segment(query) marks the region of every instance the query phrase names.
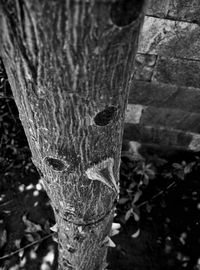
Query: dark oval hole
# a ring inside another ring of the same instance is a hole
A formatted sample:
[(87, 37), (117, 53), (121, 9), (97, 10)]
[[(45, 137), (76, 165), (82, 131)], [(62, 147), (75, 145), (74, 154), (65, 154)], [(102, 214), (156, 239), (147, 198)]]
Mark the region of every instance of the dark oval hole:
[(113, 106), (109, 106), (111, 107), (108, 107), (102, 111), (98, 113), (97, 114), (94, 118), (94, 121), (96, 125), (100, 126), (104, 126), (108, 124), (115, 118), (117, 110), (117, 108)]
[(196, 20), (192, 20), (192, 23), (198, 24), (199, 22), (199, 21), (195, 19)]
[(116, 25), (121, 27), (124, 26), (128, 25), (134, 21), (138, 18), (141, 12), (145, 1), (143, 0), (117, 0), (111, 5), (111, 9), (110, 14), (112, 22)]
[(63, 171), (65, 168), (65, 163), (62, 161), (58, 159), (49, 157), (46, 157), (44, 161), (45, 161), (45, 162), (48, 166), (52, 167), (53, 170), (58, 171)]

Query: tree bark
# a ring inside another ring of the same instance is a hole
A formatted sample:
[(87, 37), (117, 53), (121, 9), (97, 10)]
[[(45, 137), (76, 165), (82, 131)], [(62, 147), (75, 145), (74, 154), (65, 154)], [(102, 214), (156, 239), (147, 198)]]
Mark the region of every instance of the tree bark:
[(119, 1), (81, 0), (1, 0), (0, 34), (1, 40), (1, 54), (18, 109), (20, 118), (26, 134), (32, 154), (32, 159), (42, 178), (45, 189), (49, 197), (55, 214), (56, 224), (53, 229), (58, 233), (59, 269), (94, 270), (105, 269), (107, 248), (114, 212), (119, 190), (119, 170), (124, 118), (130, 84), (132, 79), (134, 59), (137, 48), (139, 30), (142, 20), (142, 12), (144, 1), (138, 0)]

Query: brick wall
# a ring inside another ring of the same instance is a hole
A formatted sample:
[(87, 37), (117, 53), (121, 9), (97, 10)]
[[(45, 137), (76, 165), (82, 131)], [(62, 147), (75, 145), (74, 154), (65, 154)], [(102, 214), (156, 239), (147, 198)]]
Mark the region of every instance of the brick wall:
[(130, 94), (128, 107), (126, 113), (126, 121), (124, 133), (124, 141), (136, 141), (145, 144), (154, 144), (163, 147), (178, 148), (186, 150), (200, 151), (200, 0), (149, 0), (140, 39), (138, 51), (136, 58), (136, 67), (133, 85)]

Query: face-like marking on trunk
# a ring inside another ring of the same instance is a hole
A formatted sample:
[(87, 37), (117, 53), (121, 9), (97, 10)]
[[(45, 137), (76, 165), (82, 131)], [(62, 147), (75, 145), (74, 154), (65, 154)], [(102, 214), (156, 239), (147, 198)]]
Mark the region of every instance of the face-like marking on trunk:
[(86, 170), (86, 174), (87, 176), (90, 180), (99, 181), (106, 185), (113, 190), (119, 192), (119, 188), (117, 183), (116, 182), (113, 171), (114, 161), (114, 159), (112, 158), (107, 158), (107, 159), (91, 167)]

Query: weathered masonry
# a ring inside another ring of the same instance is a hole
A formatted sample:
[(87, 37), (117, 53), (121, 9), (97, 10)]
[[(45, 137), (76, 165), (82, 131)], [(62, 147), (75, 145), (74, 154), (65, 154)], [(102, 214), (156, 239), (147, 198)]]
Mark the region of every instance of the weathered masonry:
[(124, 140), (135, 141), (142, 143), (186, 150), (200, 151), (200, 4), (199, 0), (193, 0), (189, 1), (181, 0), (150, 0), (147, 7), (145, 19), (141, 35), (136, 61), (136, 65), (135, 76), (132, 88), (130, 92), (128, 107), (126, 113), (126, 122), (124, 134)]

